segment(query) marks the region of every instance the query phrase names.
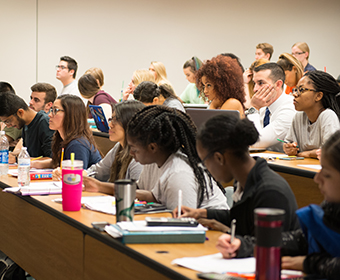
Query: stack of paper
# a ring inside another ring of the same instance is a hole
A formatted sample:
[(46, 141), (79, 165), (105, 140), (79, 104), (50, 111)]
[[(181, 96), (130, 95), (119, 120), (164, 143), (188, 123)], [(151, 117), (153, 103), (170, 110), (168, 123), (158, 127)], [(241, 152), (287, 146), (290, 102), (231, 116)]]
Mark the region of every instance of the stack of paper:
[(30, 185), (25, 187), (6, 188), (2, 191), (12, 193), (25, 196), (32, 195), (36, 195), (57, 194), (61, 194), (62, 190), (62, 185), (61, 181), (56, 181), (52, 182), (48, 182), (30, 183)]
[(146, 221), (135, 221), (133, 222), (119, 222), (115, 225), (110, 225), (105, 227), (105, 231), (114, 238), (121, 237), (123, 243), (203, 243), (205, 240), (205, 233), (207, 229), (201, 225), (199, 225), (196, 227), (168, 227), (170, 226), (163, 227), (153, 226), (151, 227), (147, 226)]

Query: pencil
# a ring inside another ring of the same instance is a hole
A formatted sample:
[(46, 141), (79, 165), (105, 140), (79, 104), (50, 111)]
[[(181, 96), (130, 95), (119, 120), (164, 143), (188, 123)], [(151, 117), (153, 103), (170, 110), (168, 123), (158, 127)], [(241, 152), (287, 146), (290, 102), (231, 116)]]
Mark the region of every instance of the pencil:
[(42, 158), (44, 156), (38, 156), (40, 157), (32, 158), (31, 161), (32, 161)]
[(236, 223), (236, 219), (233, 219), (231, 223), (231, 237), (230, 242), (231, 244), (234, 240), (235, 236)]
[(62, 169), (62, 163), (64, 156), (64, 148), (62, 148), (61, 157), (60, 165), (60, 169)]

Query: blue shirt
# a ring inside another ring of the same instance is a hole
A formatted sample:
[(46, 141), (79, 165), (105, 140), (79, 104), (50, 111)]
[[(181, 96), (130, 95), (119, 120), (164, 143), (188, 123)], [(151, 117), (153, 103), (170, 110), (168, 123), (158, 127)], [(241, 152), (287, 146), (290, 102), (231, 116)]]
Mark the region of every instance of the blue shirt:
[(83, 168), (85, 169), (89, 168), (92, 164), (95, 164), (101, 160), (102, 158), (98, 150), (95, 150), (95, 147), (91, 144), (90, 144), (88, 140), (84, 138), (80, 138), (72, 140), (65, 149), (64, 157), (64, 161), (70, 159), (70, 155), (71, 153), (75, 153), (75, 160), (82, 160), (83, 162)]
[(310, 71), (314, 71), (317, 70), (317, 69), (308, 63), (304, 69), (304, 72)]

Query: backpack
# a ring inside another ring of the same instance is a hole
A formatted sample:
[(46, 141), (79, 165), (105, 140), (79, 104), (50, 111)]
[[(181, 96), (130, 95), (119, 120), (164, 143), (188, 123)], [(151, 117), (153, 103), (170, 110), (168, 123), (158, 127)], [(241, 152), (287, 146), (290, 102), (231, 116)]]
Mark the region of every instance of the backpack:
[(0, 252), (0, 280), (26, 280), (25, 271), (6, 255), (1, 251)]

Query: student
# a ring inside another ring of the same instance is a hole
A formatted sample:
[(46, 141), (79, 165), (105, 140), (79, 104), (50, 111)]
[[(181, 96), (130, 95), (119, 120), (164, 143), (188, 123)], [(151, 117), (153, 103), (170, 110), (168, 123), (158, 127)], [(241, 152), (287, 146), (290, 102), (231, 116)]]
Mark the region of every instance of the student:
[[(85, 171), (88, 174), (94, 172), (96, 173), (94, 177), (97, 178), (84, 177), (85, 190), (98, 192), (107, 187), (107, 182), (113, 182), (118, 179), (131, 179), (138, 180), (142, 169), (142, 165), (134, 160), (129, 153), (126, 136), (126, 132), (128, 123), (134, 115), (138, 111), (145, 107), (141, 102), (133, 100), (129, 100), (114, 105), (113, 108), (112, 118), (109, 123), (110, 128), (109, 132), (110, 140), (117, 143), (115, 145), (105, 156), (101, 161), (93, 165)], [(112, 194), (112, 186), (108, 185), (109, 190), (108, 192)]]
[(51, 157), (51, 141), (54, 131), (49, 128), (49, 117), (44, 111), (36, 112), (30, 108), (22, 98), (10, 92), (0, 93), (0, 120), (4, 122), (7, 127), (14, 127), (18, 129), (22, 129), (23, 146), (26, 147), (28, 152), (31, 157), (37, 157), (42, 156), (47, 157)]
[(189, 83), (188, 85), (180, 96), (181, 100), (185, 103), (194, 104), (204, 104), (204, 101), (200, 95), (200, 91), (197, 88), (195, 82), (196, 82), (196, 78), (195, 74), (202, 64), (201, 60), (194, 56), (183, 65), (183, 71)]
[[(6, 134), (5, 134), (9, 142), (10, 146), (11, 147), (15, 147), (22, 135), (22, 129), (18, 129), (14, 127), (8, 127), (3, 123), (1, 123), (1, 127), (3, 131), (4, 130)], [(11, 84), (10, 84), (7, 82), (0, 81), (0, 93), (8, 92), (9, 93), (16, 94), (14, 89)], [(14, 159), (9, 163), (14, 163), (15, 161), (15, 157)], [(11, 157), (10, 154), (9, 157)]]
[(153, 74), (148, 70), (143, 69), (141, 70), (136, 70), (133, 74), (132, 78), (127, 88), (124, 90), (123, 95), (123, 100), (133, 99), (133, 94), (135, 89), (140, 83), (144, 81), (148, 81), (155, 82), (155, 78)]
[[(50, 159), (32, 161), (31, 166), (33, 168), (55, 168), (60, 165), (62, 148), (64, 148), (64, 160), (70, 159), (70, 154), (75, 152), (75, 160), (83, 160), (83, 168), (86, 169), (101, 160), (101, 156), (97, 148), (91, 131), (87, 122), (87, 118), (86, 109), (82, 100), (75, 95), (65, 94), (57, 98), (52, 107), (49, 114), (50, 120), (49, 125), (51, 129), (55, 130), (52, 143), (52, 158)], [(60, 176), (60, 171), (59, 169), (55, 171), (56, 177)]]
[(109, 118), (112, 114), (112, 104), (118, 103), (109, 94), (102, 90), (99, 81), (92, 74), (88, 73), (89, 74), (85, 74), (79, 79), (78, 84), (79, 91), (82, 97), (88, 100), (88, 104), (97, 105), (101, 106), (103, 110), (106, 117), (107, 118)]
[(296, 88), (293, 92), (295, 109), (298, 111), (294, 118), (291, 126), (285, 139), (288, 143), (283, 145), (284, 152), (290, 156), (296, 156), (317, 158), (316, 152), (336, 130), (340, 130), (340, 125), (339, 121), (340, 111), (336, 100), (336, 96), (340, 91), (340, 87), (332, 76), (326, 72), (315, 70), (306, 73), (299, 81)]
[(304, 42), (296, 42), (292, 47), (291, 52), (292, 50), (292, 55), (295, 57), (301, 62), (304, 69), (304, 72), (311, 71), (315, 71), (316, 69), (316, 68), (309, 64), (309, 60), (310, 50), (308, 45)]
[(293, 88), (295, 88), (298, 82), (301, 78), (303, 75), (303, 67), (300, 61), (298, 60), (293, 56), (287, 53), (282, 53), (279, 57), (277, 64), (281, 66), (285, 72), (285, 83), (287, 87), (286, 88), (285, 93), (288, 94), (292, 93)]
[(167, 84), (163, 84), (159, 86), (152, 82), (145, 81), (138, 85), (134, 91), (134, 98), (142, 103), (147, 106), (152, 105), (162, 105), (180, 110), (183, 112), (186, 112), (182, 104), (178, 98)]
[[(196, 145), (198, 154), (204, 164), (214, 178), (222, 184), (229, 182), (234, 179), (236, 189), (233, 196), (234, 203), (230, 210), (205, 209), (193, 209), (182, 205), (181, 217), (192, 217), (198, 219), (199, 222), (208, 227), (226, 232), (228, 231), (232, 220), (236, 218), (236, 233), (240, 235), (254, 235), (254, 209), (263, 207), (270, 208), (277, 208), (285, 210), (285, 216), (284, 229), (289, 230), (298, 229), (297, 218), (295, 212), (297, 209), (297, 205), (294, 195), (287, 182), (279, 175), (269, 168), (266, 160), (259, 158), (252, 158), (249, 154), (248, 147), (258, 140), (259, 134), (252, 122), (247, 119), (240, 119), (234, 116), (224, 115), (218, 115), (208, 120), (200, 129), (198, 133)], [(173, 212), (175, 217), (179, 216), (176, 208)]]
[(76, 60), (68, 56), (62, 56), (59, 63), (56, 67), (57, 72), (56, 73), (56, 78), (62, 82), (63, 86), (63, 87), (60, 94), (58, 95), (68, 94), (72, 94), (81, 97), (80, 93), (79, 92), (76, 79), (76, 75), (78, 67)]
[(260, 43), (256, 46), (255, 59), (256, 60), (263, 58), (266, 59), (270, 61), (271, 58), (274, 50), (273, 51), (273, 46), (268, 43)]
[(246, 111), (247, 118), (252, 121), (253, 121), (260, 135), (260, 140), (252, 147), (263, 148), (279, 152), (283, 152), (282, 144), (276, 138), (284, 139), (291, 125), (295, 112), (292, 96), (283, 94), (283, 86), (285, 79), (285, 74), (281, 66), (275, 63), (266, 63), (255, 68), (254, 69), (253, 79), (254, 83), (254, 91), (255, 93), (252, 98), (250, 104), (251, 107)]
[[(301, 229), (283, 233), (281, 254), (286, 257), (282, 257), (282, 269), (302, 270), (306, 274), (328, 279), (332, 280), (339, 279), (340, 271), (340, 190), (339, 182), (340, 178), (340, 132), (336, 131), (326, 142), (322, 149), (321, 162), (322, 169), (319, 173), (315, 175), (314, 180), (319, 186), (321, 192), (324, 196), (324, 201), (321, 206), (311, 205), (298, 210), (297, 215), (301, 225)], [(235, 238), (232, 244), (230, 242), (230, 235), (225, 234), (220, 237), (217, 247), (221, 252), (224, 258), (239, 257), (247, 257), (252, 255), (255, 242), (254, 238), (248, 236)]]
[(245, 108), (249, 108), (250, 106), (250, 101), (254, 94), (254, 88), (255, 84), (253, 80), (254, 68), (256, 68), (256, 67), (270, 62), (269, 60), (262, 58), (259, 59), (254, 61), (249, 68), (245, 72), (244, 70), (243, 76), (245, 87), (245, 96), (246, 100), (247, 100), (245, 104)]
[(235, 60), (229, 57), (223, 55), (219, 55), (209, 60), (208, 60), (201, 66), (196, 75), (196, 85), (199, 90), (203, 91), (205, 99), (210, 101), (210, 109), (239, 110), (241, 117), (244, 117), (244, 108), (243, 103), (245, 102), (245, 98), (243, 80), (241, 68)]
[(167, 77), (167, 74), (166, 69), (163, 63), (161, 62), (156, 61), (152, 61), (149, 67), (149, 71), (154, 75), (155, 79), (155, 82), (157, 85), (168, 84), (171, 88), (172, 86)]
[(57, 97), (57, 92), (55, 88), (55, 87), (50, 84), (46, 83), (37, 83), (33, 85), (32, 84), (31, 90), (32, 92), (30, 98), (29, 107), (35, 111), (38, 112), (42, 110), (46, 113), (48, 114), (51, 107), (52, 107), (53, 103)]
[(172, 210), (178, 206), (178, 191), (182, 189), (183, 205), (190, 207), (200, 208), (227, 209), (226, 197), (216, 183), (201, 165), (201, 161), (198, 156), (195, 147), (196, 128), (190, 117), (181, 111), (163, 106), (148, 106), (136, 114), (128, 124), (127, 139), (131, 154), (137, 162), (141, 163), (144, 167), (139, 179), (138, 184), (137, 198), (141, 200), (160, 203)]

